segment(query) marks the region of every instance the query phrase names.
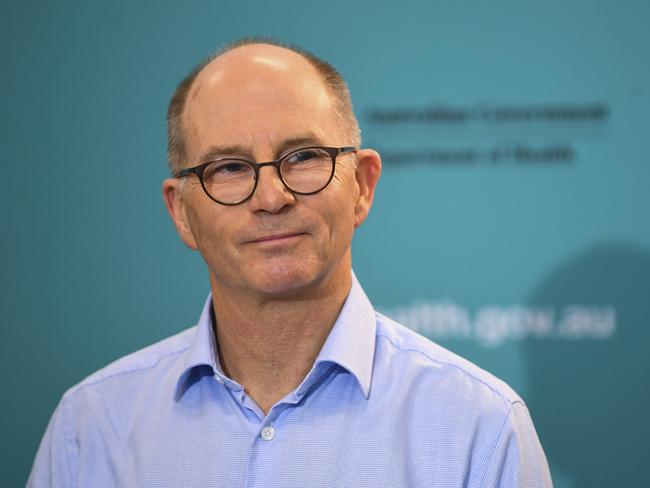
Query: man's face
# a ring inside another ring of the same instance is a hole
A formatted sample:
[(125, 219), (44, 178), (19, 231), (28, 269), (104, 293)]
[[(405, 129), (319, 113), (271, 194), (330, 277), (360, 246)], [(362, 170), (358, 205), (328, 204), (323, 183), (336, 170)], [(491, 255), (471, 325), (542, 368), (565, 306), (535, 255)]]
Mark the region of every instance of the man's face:
[[(287, 296), (323, 282), (329, 277), (349, 277), (351, 240), (354, 229), (365, 218), (367, 211), (363, 204), (364, 182), (359, 180), (354, 154), (343, 154), (337, 157), (335, 176), (325, 189), (315, 195), (293, 195), (282, 183), (273, 167), (261, 168), (257, 189), (251, 199), (237, 206), (220, 205), (207, 197), (195, 176), (191, 176), (181, 185), (175, 180), (166, 180), (165, 188), (175, 187), (182, 200), (181, 220), (185, 220), (186, 232), (174, 217), (184, 242), (200, 251), (210, 269), (213, 285), (255, 292), (263, 296)], [(334, 109), (334, 103), (315, 70), (300, 57), (286, 50), (270, 46), (254, 45), (232, 50), (204, 69), (189, 92), (183, 122), (187, 143), (188, 167), (220, 157), (235, 156), (258, 162), (275, 160), (292, 150), (309, 145), (338, 146), (350, 145)]]

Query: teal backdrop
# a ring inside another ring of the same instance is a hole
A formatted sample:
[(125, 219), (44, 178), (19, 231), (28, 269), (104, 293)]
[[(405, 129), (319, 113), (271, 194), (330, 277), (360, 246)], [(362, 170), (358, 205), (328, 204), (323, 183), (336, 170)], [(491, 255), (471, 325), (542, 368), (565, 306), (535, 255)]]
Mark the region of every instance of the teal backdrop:
[(376, 307), (508, 381), (527, 401), (550, 462), (556, 487), (646, 486), (650, 431), (650, 326), (650, 161), (647, 143), (650, 135), (650, 3), (641, 1), (452, 2), (437, 0), (393, 2), (219, 1), (32, 1), (4, 2), (0, 25), (2, 59), (0, 136), (2, 140), (2, 341), (2, 428), (0, 486), (22, 486), (51, 413), (65, 390), (108, 362), (194, 324), (209, 287), (202, 259), (181, 244), (162, 204), (160, 186), (167, 173), (165, 154), (165, 111), (172, 89), (194, 64), (225, 43), (244, 36), (270, 36), (310, 50), (337, 66), (349, 83), (366, 144), (384, 155), (384, 170), (371, 216), (353, 242), (354, 269)]

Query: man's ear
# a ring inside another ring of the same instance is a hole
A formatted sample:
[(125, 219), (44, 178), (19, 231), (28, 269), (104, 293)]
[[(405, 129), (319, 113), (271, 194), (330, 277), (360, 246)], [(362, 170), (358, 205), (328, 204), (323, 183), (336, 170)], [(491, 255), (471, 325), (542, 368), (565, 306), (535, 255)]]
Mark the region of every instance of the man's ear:
[(163, 200), (172, 220), (181, 239), (188, 247), (194, 250), (198, 250), (198, 246), (195, 239), (187, 217), (187, 213), (184, 196), (182, 190), (182, 181), (177, 178), (164, 179), (162, 187)]
[(358, 164), (356, 171), (356, 178), (359, 189), (359, 193), (355, 207), (355, 228), (359, 227), (366, 219), (372, 205), (375, 190), (381, 171), (381, 157), (377, 152), (371, 149), (363, 149), (356, 152)]

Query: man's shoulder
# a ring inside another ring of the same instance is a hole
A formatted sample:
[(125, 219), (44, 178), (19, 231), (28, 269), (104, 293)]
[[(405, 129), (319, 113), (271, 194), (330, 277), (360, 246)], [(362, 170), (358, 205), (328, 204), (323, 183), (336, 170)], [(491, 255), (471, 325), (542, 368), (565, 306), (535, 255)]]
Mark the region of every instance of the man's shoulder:
[(196, 325), (180, 332), (141, 349), (126, 355), (114, 361), (91, 374), (65, 392), (64, 399), (73, 396), (80, 391), (95, 386), (100, 385), (108, 380), (122, 380), (127, 376), (136, 373), (154, 370), (164, 362), (168, 362), (189, 349), (196, 327)]
[(505, 382), (466, 359), (456, 354), (405, 326), (376, 311), (377, 319), (377, 336), (378, 344), (383, 342), (385, 348), (397, 357), (401, 367), (416, 369), (427, 377), (444, 378), (445, 384), (460, 388), (465, 387), (481, 390), (503, 400), (507, 407), (516, 402), (523, 402), (520, 396)]

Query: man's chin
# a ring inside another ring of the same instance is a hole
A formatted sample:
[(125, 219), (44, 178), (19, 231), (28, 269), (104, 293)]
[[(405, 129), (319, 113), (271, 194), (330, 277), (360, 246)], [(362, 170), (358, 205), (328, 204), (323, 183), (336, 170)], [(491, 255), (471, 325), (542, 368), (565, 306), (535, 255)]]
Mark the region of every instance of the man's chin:
[(260, 295), (269, 299), (295, 299), (302, 296), (305, 298), (317, 291), (319, 284), (322, 280), (322, 273), (318, 273), (319, 270), (304, 266), (295, 266), (287, 265), (285, 266), (279, 266), (257, 271), (251, 278), (251, 290), (255, 290)]

